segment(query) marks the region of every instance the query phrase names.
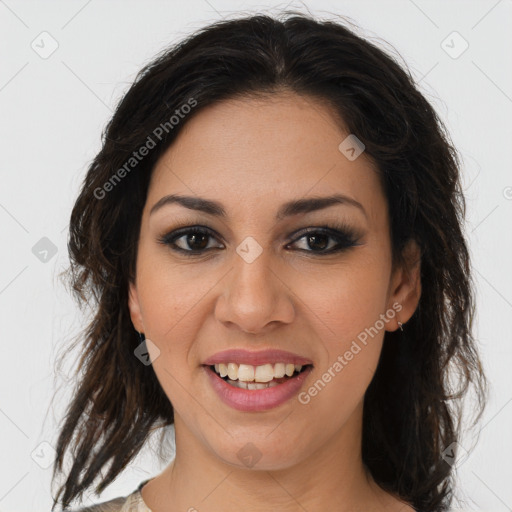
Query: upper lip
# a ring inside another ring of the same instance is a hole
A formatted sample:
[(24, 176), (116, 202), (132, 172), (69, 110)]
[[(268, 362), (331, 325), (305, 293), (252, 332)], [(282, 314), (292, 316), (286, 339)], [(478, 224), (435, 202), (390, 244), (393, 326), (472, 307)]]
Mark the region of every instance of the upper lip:
[(231, 349), (219, 352), (209, 357), (203, 364), (208, 366), (223, 363), (225, 364), (230, 363), (254, 365), (255, 366), (266, 364), (285, 363), (291, 363), (301, 365), (313, 364), (311, 360), (296, 354), (286, 351), (275, 349), (271, 349), (256, 351), (251, 351), (243, 349)]

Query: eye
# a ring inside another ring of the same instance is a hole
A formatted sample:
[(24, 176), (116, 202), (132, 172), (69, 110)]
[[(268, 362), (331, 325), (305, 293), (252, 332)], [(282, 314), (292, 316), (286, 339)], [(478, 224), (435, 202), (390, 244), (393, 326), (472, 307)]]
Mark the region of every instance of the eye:
[[(193, 228), (183, 228), (165, 235), (159, 239), (159, 242), (165, 245), (169, 245), (173, 250), (184, 253), (190, 253), (186, 255), (195, 255), (210, 249), (208, 242), (208, 238), (214, 238), (212, 231), (208, 228), (200, 226), (197, 226)], [(220, 248), (223, 248), (222, 244)]]
[(303, 246), (310, 248), (314, 250), (302, 249), (305, 252), (309, 252), (316, 253), (320, 255), (325, 254), (333, 254), (357, 245), (358, 237), (354, 230), (346, 226), (324, 226), (319, 228), (310, 228), (294, 241), (295, 244), (304, 238)]
[[(304, 239), (303, 245), (314, 250), (310, 250), (303, 248), (298, 248), (302, 252), (308, 252), (317, 255), (325, 255), (340, 252), (354, 246), (358, 245), (358, 235), (355, 230), (347, 226), (337, 225), (339, 226), (325, 226), (313, 228), (309, 228), (301, 232), (302, 235), (286, 246), (288, 247)], [(157, 242), (170, 247), (173, 251), (178, 252), (186, 256), (200, 256), (213, 249), (217, 248), (221, 249), (226, 247), (221, 244), (215, 247), (210, 245), (211, 240), (216, 238), (214, 232), (209, 228), (202, 226), (189, 226), (169, 233), (159, 238)]]

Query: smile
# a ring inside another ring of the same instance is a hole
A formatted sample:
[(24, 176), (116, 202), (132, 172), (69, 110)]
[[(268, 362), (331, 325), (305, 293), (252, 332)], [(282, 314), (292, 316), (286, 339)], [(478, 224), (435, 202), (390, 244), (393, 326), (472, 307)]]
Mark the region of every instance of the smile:
[(219, 363), (209, 367), (229, 384), (242, 389), (254, 390), (258, 390), (276, 386), (297, 375), (307, 368), (308, 365), (304, 366), (291, 363), (285, 363), (267, 364), (255, 366), (230, 362), (231, 363)]
[[(272, 378), (266, 382), (258, 382), (254, 380), (258, 367), (244, 370), (244, 365), (236, 365), (235, 363), (227, 363), (226, 368), (230, 364), (237, 366), (237, 379), (230, 379), (229, 373), (222, 378), (220, 372), (222, 368), (215, 369), (215, 365), (203, 365), (209, 384), (221, 402), (233, 409), (245, 412), (263, 412), (277, 407), (291, 400), (305, 385), (305, 381), (314, 368), (312, 364), (302, 366), (298, 371), (293, 364), (293, 371), (291, 376), (286, 375), (286, 363), (284, 377), (275, 377), (276, 372), (275, 365), (273, 365)], [(253, 380), (240, 380), (238, 373), (242, 367), (241, 376), (245, 378), (244, 372), (254, 372)], [(270, 376), (270, 367), (259, 371), (264, 372), (267, 380)], [(276, 363), (278, 376), (282, 371), (281, 363)], [(231, 375), (234, 376), (235, 368), (231, 367)]]

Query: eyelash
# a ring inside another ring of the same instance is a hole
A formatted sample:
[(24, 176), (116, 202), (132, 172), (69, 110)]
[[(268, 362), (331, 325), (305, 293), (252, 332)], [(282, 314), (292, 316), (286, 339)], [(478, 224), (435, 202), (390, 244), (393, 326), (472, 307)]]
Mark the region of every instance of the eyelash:
[[(286, 245), (295, 243), (308, 236), (315, 235), (322, 235), (336, 240), (337, 244), (326, 252), (301, 249), (299, 251), (321, 256), (324, 255), (329, 255), (341, 252), (359, 244), (357, 242), (359, 237), (354, 229), (346, 225), (340, 224), (336, 225), (326, 225), (299, 231), (299, 236)], [(214, 232), (209, 228), (202, 226), (188, 226), (168, 233), (158, 238), (158, 242), (164, 245), (169, 246), (171, 250), (182, 254), (187, 257), (201, 256), (213, 249), (193, 250), (187, 250), (177, 247), (175, 242), (184, 236), (190, 234), (197, 234), (206, 235), (216, 239)]]

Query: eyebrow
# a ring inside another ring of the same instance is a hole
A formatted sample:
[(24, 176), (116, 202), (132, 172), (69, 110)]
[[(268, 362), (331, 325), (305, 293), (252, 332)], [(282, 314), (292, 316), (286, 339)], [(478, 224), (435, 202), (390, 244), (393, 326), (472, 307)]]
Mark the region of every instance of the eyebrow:
[[(352, 198), (341, 194), (330, 195), (332, 196), (306, 198), (290, 201), (283, 204), (276, 215), (276, 220), (281, 220), (287, 217), (311, 212), (323, 209), (338, 204), (350, 206), (358, 208), (364, 215), (367, 219), (367, 214), (363, 206), (359, 202)], [(171, 194), (163, 197), (152, 206), (149, 216), (166, 205), (177, 204), (189, 209), (203, 212), (207, 214), (225, 219), (227, 215), (225, 210), (219, 202), (199, 197)]]

